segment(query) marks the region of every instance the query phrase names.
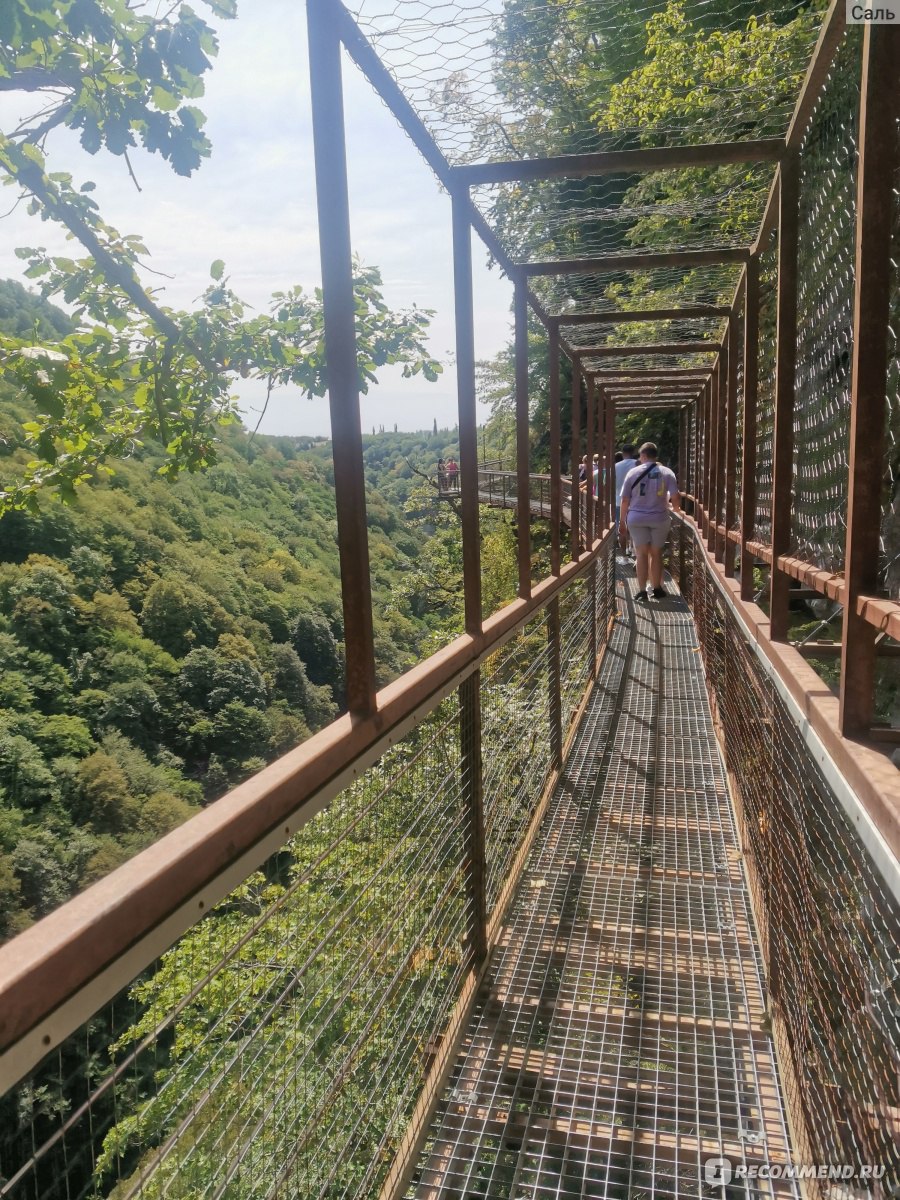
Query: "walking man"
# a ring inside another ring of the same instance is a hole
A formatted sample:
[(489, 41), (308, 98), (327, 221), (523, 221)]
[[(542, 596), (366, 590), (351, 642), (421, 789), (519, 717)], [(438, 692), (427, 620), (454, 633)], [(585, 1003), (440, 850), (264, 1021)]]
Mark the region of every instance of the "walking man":
[(640, 447), (638, 464), (632, 466), (623, 479), (620, 501), (620, 541), (624, 543), (629, 533), (636, 551), (637, 600), (648, 600), (648, 575), (654, 599), (662, 599), (667, 595), (662, 586), (662, 553), (670, 528), (672, 511), (680, 511), (680, 497), (676, 476), (671, 470), (657, 462), (658, 451), (655, 444), (647, 442)]

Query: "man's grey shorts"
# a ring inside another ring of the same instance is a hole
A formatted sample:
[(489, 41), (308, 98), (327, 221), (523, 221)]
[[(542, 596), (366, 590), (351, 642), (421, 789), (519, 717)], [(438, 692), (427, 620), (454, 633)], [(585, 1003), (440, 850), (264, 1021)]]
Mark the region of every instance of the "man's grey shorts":
[(668, 515), (650, 520), (636, 515), (633, 522), (629, 513), (628, 528), (634, 547), (649, 546), (660, 549), (664, 546), (670, 530), (671, 520)]

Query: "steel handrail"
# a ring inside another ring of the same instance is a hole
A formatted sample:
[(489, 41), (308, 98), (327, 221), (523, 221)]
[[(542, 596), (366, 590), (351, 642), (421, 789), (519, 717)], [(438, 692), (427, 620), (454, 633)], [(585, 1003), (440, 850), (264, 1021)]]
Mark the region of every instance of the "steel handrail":
[(391, 745), (411, 730), (533, 616), (590, 569), (608, 544), (608, 535), (532, 588), (531, 597), (513, 601), (484, 622), (481, 636), (462, 635), (379, 692), (376, 713), (367, 719), (344, 715), (23, 933), (0, 949), (0, 1091), (11, 1086), (157, 958), (214, 905), (250, 875)]

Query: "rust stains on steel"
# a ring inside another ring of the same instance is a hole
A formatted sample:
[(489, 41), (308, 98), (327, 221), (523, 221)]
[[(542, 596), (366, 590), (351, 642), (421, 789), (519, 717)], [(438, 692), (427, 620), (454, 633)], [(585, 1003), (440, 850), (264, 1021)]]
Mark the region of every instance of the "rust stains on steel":
[[(552, 324), (549, 331), (549, 413), (550, 435), (551, 514), (551, 571), (555, 576), (559, 574), (561, 559), (560, 533), (561, 529), (561, 426), (560, 397), (561, 390), (559, 334), (558, 326)], [(556, 616), (558, 622), (558, 610)]]
[(353, 277), (339, 39), (334, 10), (327, 0), (310, 0), (308, 7), (311, 96), (322, 280), (326, 374), (330, 407), (336, 507), (346, 653), (346, 696), (351, 714), (366, 717), (375, 710), (374, 640), (360, 413)]
[(515, 393), (517, 480), (518, 503), (517, 512), (518, 592), (519, 598), (527, 598), (531, 591), (530, 460), (530, 441), (528, 377), (528, 305), (526, 281), (518, 272), (514, 278), (515, 352)]
[[(791, 532), (796, 361), (797, 356), (799, 207), (799, 156), (791, 153), (779, 167), (778, 283), (777, 288), (775, 407), (774, 418), (771, 511), (773, 555), (776, 561), (789, 552)], [(789, 579), (776, 565), (770, 581), (770, 619), (773, 639), (786, 638), (789, 622)]]
[(482, 619), (481, 575), (481, 548), (478, 489), (478, 459), (472, 262), (468, 191), (455, 191), (452, 196), (452, 212), (457, 380), (460, 456), (460, 501), (462, 532), (465, 632), (475, 635), (480, 634)]
[(755, 530), (757, 491), (757, 420), (759, 357), (759, 258), (754, 254), (747, 264), (744, 325), (742, 441), (741, 498), (740, 524), (741, 528), (740, 586), (742, 601), (753, 600), (754, 589), (752, 556), (746, 543), (754, 537)]

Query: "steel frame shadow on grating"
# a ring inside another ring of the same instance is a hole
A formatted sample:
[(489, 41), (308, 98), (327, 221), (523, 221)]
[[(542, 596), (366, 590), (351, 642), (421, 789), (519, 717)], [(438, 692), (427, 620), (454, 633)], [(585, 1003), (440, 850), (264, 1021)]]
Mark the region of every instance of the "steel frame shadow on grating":
[(634, 578), (619, 578), (621, 613), (598, 681), (519, 887), (407, 1195), (421, 1200), (540, 1197), (797, 1196), (796, 1184), (781, 1180), (733, 1183), (726, 1192), (705, 1182), (704, 1163), (721, 1155), (734, 1163), (784, 1165), (791, 1157), (779, 1079), (765, 1012), (761, 961), (727, 788), (715, 737), (693, 621), (681, 597), (650, 605), (634, 603)]

